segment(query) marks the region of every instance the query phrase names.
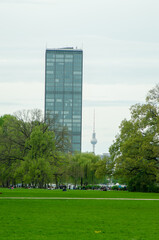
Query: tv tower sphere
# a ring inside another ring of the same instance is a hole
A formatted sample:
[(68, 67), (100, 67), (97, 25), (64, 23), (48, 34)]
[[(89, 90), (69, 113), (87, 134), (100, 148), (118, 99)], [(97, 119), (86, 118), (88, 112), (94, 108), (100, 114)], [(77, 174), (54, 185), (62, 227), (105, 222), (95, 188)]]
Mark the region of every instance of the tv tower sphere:
[(96, 135), (95, 130), (95, 110), (94, 112), (94, 118), (93, 127), (93, 131), (92, 136), (91, 143), (93, 147), (93, 153), (95, 153), (95, 146), (97, 143)]

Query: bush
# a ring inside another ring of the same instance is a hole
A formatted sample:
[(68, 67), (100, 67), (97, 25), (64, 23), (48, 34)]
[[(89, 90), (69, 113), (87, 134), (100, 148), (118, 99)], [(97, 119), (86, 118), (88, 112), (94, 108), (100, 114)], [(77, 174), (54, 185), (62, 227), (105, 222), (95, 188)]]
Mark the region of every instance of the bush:
[(152, 192), (159, 193), (159, 186), (155, 185), (152, 185), (148, 187), (148, 192)]
[(144, 183), (144, 184), (141, 182), (136, 182), (132, 180), (130, 182), (129, 180), (128, 187), (128, 191), (133, 192), (154, 192), (159, 193), (159, 186), (158, 186), (154, 183), (150, 183), (148, 184)]
[(82, 190), (90, 190), (88, 189), (93, 190), (97, 189), (95, 190), (100, 189), (100, 186), (96, 185), (86, 185), (84, 186), (78, 186), (77, 189)]
[(116, 184), (114, 187), (113, 185), (111, 189), (114, 190), (119, 190), (118, 186)]

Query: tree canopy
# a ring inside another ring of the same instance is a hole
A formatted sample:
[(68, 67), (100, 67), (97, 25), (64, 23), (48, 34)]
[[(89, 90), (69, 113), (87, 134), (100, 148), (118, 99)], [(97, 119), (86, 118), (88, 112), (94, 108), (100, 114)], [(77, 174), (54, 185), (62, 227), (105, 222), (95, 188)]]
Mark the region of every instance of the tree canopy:
[(120, 126), (120, 131), (116, 138), (114, 142), (111, 146), (109, 150), (114, 163), (114, 173), (113, 175), (119, 178), (128, 185), (129, 190), (134, 191), (152, 191), (155, 187), (158, 180), (159, 172), (159, 84), (154, 89), (150, 90), (147, 95), (145, 104), (135, 104), (130, 108), (131, 116), (130, 120), (123, 120)]
[[(45, 183), (45, 179), (48, 179), (48, 177), (44, 177), (44, 171), (46, 175), (50, 175), (48, 169), (51, 168), (52, 159), (56, 158), (56, 162), (61, 160), (58, 153), (59, 151), (61, 156), (68, 147), (69, 140), (68, 137), (67, 130), (62, 128), (62, 127), (55, 132), (50, 130), (49, 124), (45, 123), (42, 114), (40, 110), (34, 109), (36, 110), (28, 110), (16, 112), (13, 116), (9, 115), (5, 115), (0, 118), (0, 179), (3, 185), (7, 187), (10, 183), (14, 184), (16, 178), (20, 178), (22, 182), (27, 179), (27, 183), (31, 184), (38, 184), (41, 186)], [(50, 181), (52, 179), (49, 177)]]

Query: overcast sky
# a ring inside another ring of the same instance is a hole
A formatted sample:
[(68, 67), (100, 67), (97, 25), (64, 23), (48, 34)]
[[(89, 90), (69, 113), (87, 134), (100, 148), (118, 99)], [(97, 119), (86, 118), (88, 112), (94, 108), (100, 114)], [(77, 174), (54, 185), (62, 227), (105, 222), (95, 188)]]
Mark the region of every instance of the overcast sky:
[(92, 147), (90, 143), (93, 127), (93, 112), (95, 108), (96, 120), (96, 134), (98, 142), (96, 146), (96, 154), (107, 152), (110, 145), (118, 132), (118, 127), (124, 118), (130, 119), (129, 110), (130, 106), (138, 102), (143, 103), (147, 92), (159, 82), (159, 13), (158, 15), (159, 4), (159, 0), (0, 0), (0, 115), (12, 113), (18, 110), (39, 108), (44, 110), (44, 98), (45, 48), (75, 47), (82, 48), (84, 53), (83, 96), (83, 120), (82, 151), (92, 151)]

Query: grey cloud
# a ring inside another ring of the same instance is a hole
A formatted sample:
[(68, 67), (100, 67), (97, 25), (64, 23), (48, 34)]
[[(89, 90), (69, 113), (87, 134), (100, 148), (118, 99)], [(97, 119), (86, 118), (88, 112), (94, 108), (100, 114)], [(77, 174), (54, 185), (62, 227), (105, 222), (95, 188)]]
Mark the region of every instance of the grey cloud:
[(57, 0), (1, 0), (1, 5), (2, 3), (5, 4), (12, 4), (10, 3), (15, 4), (46, 4), (51, 3), (49, 4), (57, 2)]
[(131, 67), (126, 66), (118, 67), (111, 66), (107, 67), (97, 67), (99, 68), (88, 67), (85, 71), (85, 76), (84, 78), (86, 83), (111, 84), (124, 84), (122, 83), (131, 84), (156, 84), (159, 80), (159, 68), (154, 66), (155, 67), (150, 67), (130, 66)]
[(20, 104), (17, 102), (0, 102), (0, 105), (3, 106), (18, 106)]
[[(100, 101), (88, 100), (84, 100), (83, 103), (83, 107), (121, 107), (121, 106), (123, 107), (128, 106), (128, 107), (133, 105), (137, 103), (137, 101), (120, 101), (122, 100), (116, 101)], [(142, 103), (141, 100), (140, 103)]]

